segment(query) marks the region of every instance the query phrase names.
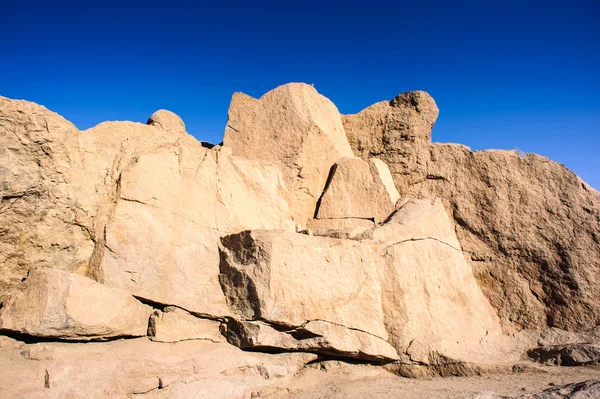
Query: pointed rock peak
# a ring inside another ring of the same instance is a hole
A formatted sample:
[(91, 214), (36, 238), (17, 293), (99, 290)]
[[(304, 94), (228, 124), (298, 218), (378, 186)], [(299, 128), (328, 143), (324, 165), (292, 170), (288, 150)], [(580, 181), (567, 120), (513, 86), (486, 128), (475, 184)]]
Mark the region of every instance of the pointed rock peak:
[(171, 132), (176, 133), (185, 133), (186, 131), (185, 125), (182, 119), (176, 114), (168, 110), (160, 109), (152, 114), (148, 120), (147, 124), (158, 128), (162, 130)]

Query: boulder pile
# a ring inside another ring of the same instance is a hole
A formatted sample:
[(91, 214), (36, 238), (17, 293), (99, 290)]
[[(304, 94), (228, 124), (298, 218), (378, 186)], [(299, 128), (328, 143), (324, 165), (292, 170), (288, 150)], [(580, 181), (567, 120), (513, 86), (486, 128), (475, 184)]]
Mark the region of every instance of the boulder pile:
[(508, 370), (528, 362), (568, 365), (600, 362), (600, 194), (563, 166), (541, 156), (510, 151), (475, 151), (461, 145), (431, 143), (431, 131), (439, 113), (434, 100), (425, 92), (410, 92), (371, 106), (355, 115), (341, 115), (334, 104), (307, 84), (291, 83), (274, 89), (258, 99), (234, 93), (222, 145), (208, 146), (186, 133), (184, 122), (170, 111), (158, 110), (146, 123), (106, 122), (84, 131), (38, 104), (0, 97), (0, 352), (9, 371), (0, 376), (0, 397), (96, 397), (100, 394), (126, 398), (151, 392), (157, 396), (187, 397), (201, 391), (208, 397), (243, 397), (253, 392), (276, 393), (304, 365), (331, 359), (376, 364), (402, 376), (460, 375)]

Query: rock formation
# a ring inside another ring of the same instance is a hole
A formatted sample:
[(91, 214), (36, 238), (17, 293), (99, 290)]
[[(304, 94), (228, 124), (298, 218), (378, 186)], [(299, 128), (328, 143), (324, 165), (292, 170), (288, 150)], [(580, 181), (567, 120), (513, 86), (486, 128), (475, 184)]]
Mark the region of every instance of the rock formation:
[(514, 151), (473, 151), (462, 145), (431, 143), (431, 129), (438, 115), (438, 109), (432, 98), (424, 91), (400, 94), (390, 102), (380, 102), (365, 109), (358, 114), (344, 116), (344, 126), (354, 153), (365, 160), (376, 156), (389, 166), (396, 186), (403, 197), (442, 198), (448, 212), (454, 219), (460, 243), (487, 298), (496, 309), (505, 327), (542, 329), (547, 326), (571, 330), (589, 329), (600, 323), (600, 302), (593, 293), (600, 293), (600, 194), (562, 165), (535, 154), (521, 155)]
[[(0, 361), (10, 370), (0, 377), (0, 396), (15, 397), (149, 396), (190, 397), (201, 391), (210, 397), (245, 397), (290, 392), (294, 373), (309, 363), (333, 359), (369, 363), (404, 376), (464, 375), (559, 365), (597, 364), (599, 358), (597, 326), (600, 320), (600, 195), (565, 167), (537, 155), (502, 151), (472, 151), (461, 145), (431, 143), (431, 131), (439, 112), (433, 99), (425, 92), (408, 92), (345, 117), (310, 85), (294, 83), (275, 88), (257, 100), (239, 92), (233, 95), (223, 145), (207, 146), (186, 133), (184, 121), (170, 111), (158, 110), (145, 123), (105, 122), (84, 131), (40, 105), (0, 97)], [(31, 375), (37, 383), (24, 383)], [(87, 341), (125, 340), (105, 343)]]

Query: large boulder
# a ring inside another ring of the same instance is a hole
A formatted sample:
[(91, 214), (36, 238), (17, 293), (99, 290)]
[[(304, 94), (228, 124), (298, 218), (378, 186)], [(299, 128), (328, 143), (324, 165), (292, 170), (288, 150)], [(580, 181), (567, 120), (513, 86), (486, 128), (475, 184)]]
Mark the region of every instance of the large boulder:
[(153, 309), (141, 303), (125, 291), (109, 288), (88, 278), (56, 269), (47, 268), (32, 271), (25, 281), (9, 295), (0, 308), (0, 330), (40, 337), (74, 340), (93, 340), (123, 337), (145, 336), (148, 328), (148, 320)]
[(290, 192), (288, 199), (294, 220), (301, 225), (314, 216), (316, 203), (325, 186), (330, 168), (339, 158), (353, 155), (346, 137), (339, 112), (332, 102), (317, 92), (312, 86), (300, 83), (291, 83), (279, 87), (265, 94), (258, 100), (241, 93), (235, 93), (231, 102), (226, 130), (224, 136), (224, 146), (232, 148), (233, 154), (251, 159), (266, 160), (278, 166), (283, 172), (285, 185)]
[(381, 303), (381, 289), (379, 284), (381, 268), (375, 247), (365, 243), (332, 239), (278, 231), (256, 230), (226, 236), (221, 239), (221, 283), (228, 302), (234, 314), (248, 320), (260, 320), (284, 327), (298, 327), (312, 320), (324, 320), (387, 339), (387, 333), (383, 324), (383, 313)]
[(162, 109), (157, 111), (151, 115), (147, 122), (148, 125), (154, 126), (160, 129), (176, 133), (186, 133), (185, 126), (183, 121), (179, 116), (172, 112), (167, 110)]
[(471, 255), (469, 261), (484, 293), (496, 310), (506, 328), (535, 328), (557, 327), (568, 330), (587, 330), (600, 322), (600, 302), (596, 300), (600, 292), (600, 195), (564, 166), (534, 154), (519, 154), (514, 151), (471, 151), (468, 147), (452, 144), (431, 144), (431, 129), (438, 112), (432, 98), (423, 92), (403, 93), (390, 102), (377, 103), (356, 114), (344, 116), (344, 126), (355, 154), (366, 160), (374, 156), (384, 161), (390, 168), (395, 184), (402, 196), (441, 197), (447, 211), (455, 220), (457, 234), (463, 250)]
[(277, 348), (281, 350), (304, 350), (365, 360), (388, 361), (398, 358), (394, 349), (387, 341), (388, 336), (384, 325), (380, 282), (382, 269), (381, 261), (372, 244), (274, 231), (247, 231), (221, 238), (221, 282), (228, 302), (235, 316), (243, 321), (260, 321), (264, 324), (251, 324), (237, 323), (234, 335), (245, 339), (236, 338), (229, 341), (244, 347)]

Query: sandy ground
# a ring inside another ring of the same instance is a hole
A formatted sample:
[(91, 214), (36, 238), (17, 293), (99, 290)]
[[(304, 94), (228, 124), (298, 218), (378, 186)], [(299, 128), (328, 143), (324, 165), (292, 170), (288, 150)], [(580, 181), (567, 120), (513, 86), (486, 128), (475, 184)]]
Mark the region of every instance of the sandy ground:
[(478, 395), (491, 392), (502, 395), (513, 396), (540, 392), (553, 386), (594, 379), (600, 379), (600, 366), (578, 367), (540, 367), (539, 372), (532, 372), (501, 374), (493, 374), (471, 377), (455, 377), (424, 379), (410, 379), (398, 377), (380, 369), (367, 366), (357, 366), (335, 365), (326, 370), (307, 368), (296, 377), (292, 385), (285, 392), (261, 393), (260, 398), (326, 399), (372, 399), (387, 398), (416, 399), (429, 398), (452, 399), (474, 398)]

